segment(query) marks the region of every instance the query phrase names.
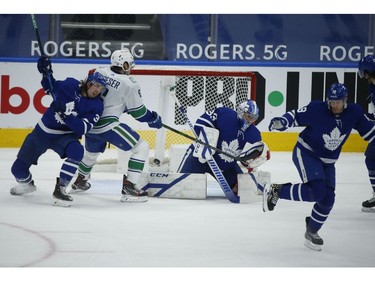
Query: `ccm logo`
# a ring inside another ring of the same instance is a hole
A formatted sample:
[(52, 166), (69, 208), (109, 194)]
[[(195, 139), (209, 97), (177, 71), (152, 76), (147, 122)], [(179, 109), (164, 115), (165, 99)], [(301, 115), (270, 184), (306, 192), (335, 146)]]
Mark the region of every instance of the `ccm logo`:
[(161, 178), (163, 177), (167, 177), (170, 175), (166, 173), (150, 173), (150, 177), (157, 177)]

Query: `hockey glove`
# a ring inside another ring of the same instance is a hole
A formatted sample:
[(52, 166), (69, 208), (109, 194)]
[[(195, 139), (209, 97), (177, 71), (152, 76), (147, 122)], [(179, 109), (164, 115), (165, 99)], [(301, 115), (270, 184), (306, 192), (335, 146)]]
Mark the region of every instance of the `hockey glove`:
[(51, 63), (48, 57), (44, 56), (43, 56), (38, 59), (37, 68), (39, 72), (43, 74), (43, 76), (48, 76), (53, 73), (52, 68), (52, 67)]
[(148, 122), (148, 126), (151, 128), (153, 128), (160, 129), (162, 126), (162, 121), (160, 116), (154, 111), (152, 113), (152, 121)]
[[(200, 163), (204, 163), (212, 158), (215, 151), (214, 151), (210, 148), (209, 147), (197, 142), (194, 145), (193, 157), (197, 157)], [(198, 139), (204, 142), (205, 143), (210, 144), (210, 140), (214, 147), (216, 147), (218, 137), (219, 133), (217, 129), (205, 127), (205, 129), (201, 128)], [(207, 134), (208, 131), (208, 136)]]
[(285, 131), (288, 127), (288, 120), (286, 118), (282, 117), (274, 117), (276, 118), (271, 119), (269, 126), (269, 131), (277, 130), (280, 131)]

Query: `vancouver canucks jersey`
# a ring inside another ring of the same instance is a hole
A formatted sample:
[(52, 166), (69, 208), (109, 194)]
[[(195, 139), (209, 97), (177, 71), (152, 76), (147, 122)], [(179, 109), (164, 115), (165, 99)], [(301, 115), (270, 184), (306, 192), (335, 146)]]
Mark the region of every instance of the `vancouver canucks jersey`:
[[(81, 82), (73, 78), (68, 78), (63, 81), (56, 81), (52, 76), (52, 83), (54, 92), (56, 99), (46, 111), (36, 126), (36, 130), (47, 134), (51, 137), (56, 137), (65, 134), (73, 133), (80, 137), (90, 131), (98, 120), (103, 110), (103, 103), (99, 96), (92, 99), (84, 97), (81, 93), (80, 83)], [(46, 91), (50, 92), (49, 84), (42, 80), (42, 84)]]
[[(217, 147), (227, 153), (232, 155), (239, 156), (246, 142), (253, 143), (261, 141), (261, 135), (259, 130), (252, 124), (244, 131), (241, 130), (242, 124), (240, 120), (237, 116), (237, 112), (227, 107), (220, 107), (211, 112), (206, 112), (199, 118), (197, 120), (194, 128), (198, 136), (202, 126), (211, 127), (217, 129), (219, 132), (219, 136), (217, 144)], [(214, 157), (220, 169), (224, 171), (235, 168), (236, 161), (232, 158), (217, 152)]]
[(119, 118), (124, 113), (128, 113), (137, 120), (141, 122), (148, 122), (151, 114), (149, 110), (144, 106), (139, 85), (133, 78), (127, 75), (114, 73), (109, 67), (100, 67), (95, 70), (100, 73), (105, 77), (107, 85), (107, 91), (101, 95), (104, 102), (104, 111), (99, 121), (90, 133), (99, 134), (110, 130), (119, 124)]
[(347, 104), (347, 107), (339, 114), (333, 114), (328, 107), (327, 102), (319, 101), (311, 101), (308, 105), (296, 110), (290, 111), (283, 115), (289, 122), (289, 127), (296, 126), (307, 126), (299, 135), (297, 146), (301, 149), (313, 151), (324, 163), (334, 163), (338, 158), (342, 147), (353, 129), (357, 130), (363, 139), (367, 141), (372, 142), (375, 136), (375, 128), (372, 123), (366, 118), (362, 109), (359, 105), (351, 103)]

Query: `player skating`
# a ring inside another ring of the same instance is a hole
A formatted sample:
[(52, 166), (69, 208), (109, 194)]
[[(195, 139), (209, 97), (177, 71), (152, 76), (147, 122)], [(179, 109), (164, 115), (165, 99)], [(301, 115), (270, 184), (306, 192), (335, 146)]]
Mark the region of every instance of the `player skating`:
[(314, 250), (320, 250), (324, 240), (319, 236), (318, 232), (326, 221), (334, 205), (336, 180), (335, 163), (339, 157), (342, 147), (349, 136), (352, 129), (357, 130), (363, 139), (372, 143), (375, 136), (375, 126), (365, 116), (361, 107), (357, 104), (347, 103), (348, 91), (345, 85), (336, 82), (327, 90), (327, 101), (313, 101), (298, 110), (292, 110), (286, 113), (281, 117), (276, 117), (271, 120), (269, 127), (270, 131), (274, 130), (283, 131), (289, 127), (300, 126), (306, 127), (299, 135), (298, 140), (293, 151), (293, 161), (303, 182), (295, 184), (290, 183), (280, 184), (272, 184), (264, 189), (263, 211), (273, 211), (279, 198), (282, 199), (296, 201), (315, 202), (310, 216), (306, 218), (305, 245)]
[(100, 73), (106, 78), (108, 91), (101, 95), (104, 102), (104, 111), (99, 121), (90, 133), (85, 136), (85, 154), (79, 166), (79, 173), (77, 178), (71, 188), (76, 191), (84, 191), (90, 188), (91, 184), (88, 181), (91, 171), (100, 153), (105, 151), (107, 142), (113, 144), (119, 149), (126, 151), (131, 151), (131, 156), (128, 163), (128, 174), (123, 176), (122, 192), (121, 201), (126, 202), (143, 202), (147, 201), (147, 193), (136, 188), (140, 175), (143, 170), (145, 162), (148, 157), (149, 147), (146, 141), (142, 140), (139, 134), (126, 124), (119, 122), (120, 117), (123, 113), (127, 113), (140, 122), (146, 122), (152, 128), (158, 129), (162, 127), (162, 123), (161, 119), (157, 113), (147, 109), (142, 100), (140, 86), (130, 75), (131, 71), (134, 66), (134, 58), (128, 49), (114, 51), (111, 57), (111, 65), (106, 67), (100, 67), (94, 71)]
[[(370, 112), (366, 114), (367, 118), (371, 120), (375, 124), (375, 115), (374, 117), (375, 109), (375, 57), (372, 55), (368, 55), (361, 59), (358, 65), (358, 73), (359, 77), (367, 80), (369, 84), (368, 89), (368, 99), (370, 106)], [(363, 202), (362, 203), (362, 211), (367, 212), (375, 212), (375, 145), (369, 144), (366, 149), (365, 154), (366, 157), (365, 162), (368, 172), (369, 178), (373, 192), (373, 196), (369, 199)]]
[(19, 151), (16, 159), (11, 168), (12, 173), (15, 177), (18, 184), (9, 191), (13, 195), (20, 195), (36, 191), (36, 186), (34, 183), (30, 169), (31, 165), (37, 165), (39, 157), (49, 149), (54, 150), (64, 161), (60, 170), (60, 174), (56, 181), (53, 197), (57, 199), (56, 204), (64, 206), (71, 206), (72, 197), (66, 193), (66, 188), (74, 175), (83, 156), (84, 150), (79, 140), (82, 136), (92, 129), (94, 125), (99, 119), (100, 115), (103, 111), (103, 105), (100, 95), (105, 90), (106, 84), (103, 76), (98, 73), (90, 74), (85, 81), (79, 81), (73, 78), (68, 78), (63, 81), (56, 81), (52, 75), (52, 69), (50, 61), (47, 57), (41, 57), (38, 61), (38, 71), (43, 74), (42, 85), (47, 94), (50, 94), (55, 98), (34, 129), (26, 138)]

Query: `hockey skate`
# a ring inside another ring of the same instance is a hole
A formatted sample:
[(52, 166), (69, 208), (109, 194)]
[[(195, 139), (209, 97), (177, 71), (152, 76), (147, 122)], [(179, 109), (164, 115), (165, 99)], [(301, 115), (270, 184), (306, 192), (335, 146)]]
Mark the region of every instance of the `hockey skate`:
[(148, 192), (142, 191), (139, 190), (135, 188), (134, 184), (127, 180), (127, 178), (124, 174), (121, 202), (137, 202), (135, 203), (142, 202), (147, 202), (148, 200)]
[(70, 207), (73, 200), (73, 198), (69, 195), (67, 194), (66, 190), (66, 186), (62, 185), (59, 178), (57, 178), (54, 192), (53, 193), (53, 197), (56, 199), (54, 203), (55, 205), (65, 207)]
[(263, 205), (263, 211), (265, 212), (269, 211), (273, 211), (276, 205), (279, 198), (279, 193), (282, 187), (282, 184), (273, 184), (269, 185), (267, 183), (264, 187), (263, 192), (263, 202), (262, 207)]
[(362, 204), (362, 211), (365, 212), (375, 212), (375, 192), (373, 192), (373, 197), (368, 200), (364, 201)]
[(305, 241), (304, 245), (309, 248), (316, 251), (321, 251), (321, 247), (323, 244), (323, 239), (319, 236), (317, 232), (311, 230), (308, 225), (309, 217), (306, 217), (305, 222), (306, 220), (306, 228), (305, 237)]
[(71, 186), (71, 191), (70, 189), (69, 193), (80, 193), (88, 190), (89, 188), (90, 190), (91, 184), (86, 180), (84, 175), (78, 174), (78, 176), (74, 183)]
[(32, 180), (31, 182), (27, 183), (20, 183), (16, 186), (12, 188), (11, 187), (10, 194), (13, 195), (21, 195), (29, 193), (36, 191), (36, 186), (34, 185), (34, 181)]

